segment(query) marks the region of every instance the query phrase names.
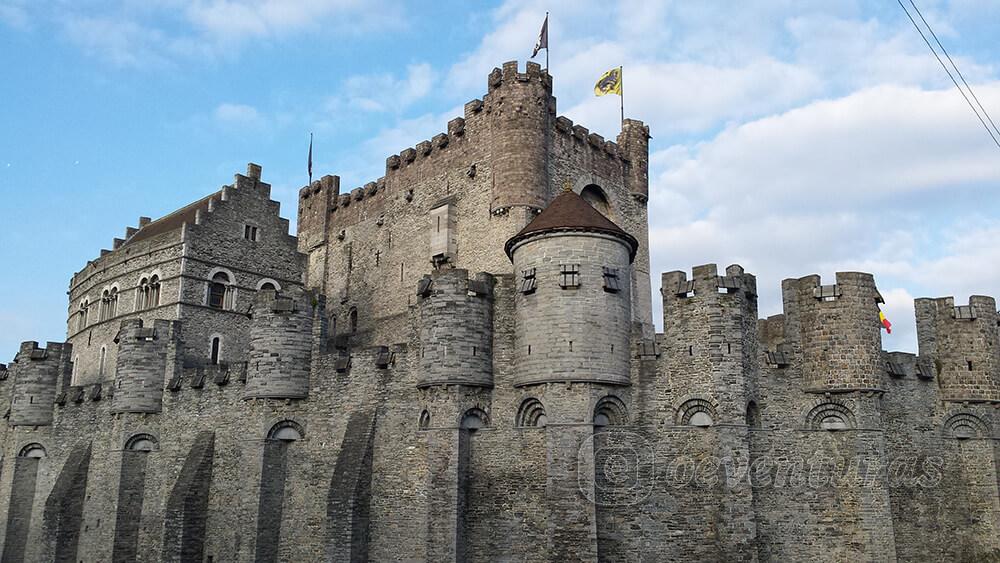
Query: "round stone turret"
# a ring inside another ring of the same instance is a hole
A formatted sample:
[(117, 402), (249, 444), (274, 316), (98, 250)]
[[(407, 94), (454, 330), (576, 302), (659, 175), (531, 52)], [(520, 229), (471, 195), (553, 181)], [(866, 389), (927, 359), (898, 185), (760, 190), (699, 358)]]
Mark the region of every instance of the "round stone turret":
[(524, 73), (518, 72), (518, 62), (505, 62), (502, 69), (495, 69), (488, 77), (489, 92), (484, 99), (484, 110), (489, 116), (493, 132), (492, 163), (494, 191), (491, 206), (493, 210), (506, 209), (513, 206), (523, 206), (539, 209), (544, 207), (548, 192), (547, 156), (549, 152), (551, 122), (555, 113), (555, 100), (552, 96), (552, 79), (537, 63), (528, 62)]
[(949, 401), (976, 402), (1000, 402), (1000, 346), (998, 338), (998, 315), (995, 299), (987, 296), (970, 296), (968, 305), (955, 306), (954, 297), (934, 299), (916, 299), (915, 304), (919, 350), (921, 357), (931, 359), (936, 368), (941, 399)]
[(311, 364), (314, 317), (314, 309), (320, 305), (320, 299), (312, 292), (293, 287), (281, 293), (270, 290), (263, 290), (258, 293), (253, 306), (252, 313), (246, 390), (243, 398), (287, 398), (296, 399), (308, 397), (309, 391), (309, 380)]
[(441, 270), (425, 277), (418, 283), (417, 292), (419, 301), (420, 367), (419, 387), (448, 384), (488, 387), (493, 387), (493, 276), (480, 272), (470, 278), (466, 269)]
[(834, 285), (822, 285), (819, 275), (783, 280), (782, 285), (787, 334), (790, 340), (797, 341), (800, 349), (804, 391), (809, 392), (840, 392), (879, 389), (882, 370), (881, 339), (881, 326), (878, 316), (881, 298), (871, 274), (856, 272), (837, 272)]
[(164, 383), (171, 378), (167, 373), (169, 363), (171, 371), (180, 367), (175, 361), (180, 347), (179, 324), (168, 320), (154, 320), (151, 326), (144, 326), (141, 319), (127, 319), (122, 322), (116, 341), (118, 345), (115, 379), (116, 388), (112, 401), (112, 412), (156, 413), (161, 411)]
[(506, 243), (506, 252), (514, 264), (516, 322), (515, 385), (526, 385), (548, 382), (578, 381), (627, 385), (629, 381), (629, 339), (631, 328), (630, 267), (638, 247), (637, 240), (599, 213), (578, 195), (566, 190), (519, 233)]
[(13, 396), (10, 409), (9, 424), (13, 426), (44, 426), (51, 425), (53, 421), (53, 410), (59, 380), (68, 378), (70, 367), (71, 348), (69, 344), (49, 342), (45, 348), (39, 348), (37, 341), (22, 342), (14, 363), (11, 367), (14, 380)]

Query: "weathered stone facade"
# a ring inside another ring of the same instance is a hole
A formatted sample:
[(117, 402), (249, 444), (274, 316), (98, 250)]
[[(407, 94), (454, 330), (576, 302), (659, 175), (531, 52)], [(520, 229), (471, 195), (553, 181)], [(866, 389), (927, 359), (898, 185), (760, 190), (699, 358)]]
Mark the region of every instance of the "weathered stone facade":
[(444, 132), (388, 158), (385, 177), (341, 194), (339, 177), (326, 176), (299, 191), (298, 237), (290, 237), (256, 165), (218, 192), (157, 221), (145, 220), (72, 278), (67, 343), (24, 343), (13, 363), (0, 367), (0, 401), (10, 407), (0, 431), (0, 552), (6, 561), (499, 561), (987, 561), (1000, 557), (1000, 344), (994, 299), (976, 296), (957, 308), (952, 298), (917, 300), (919, 355), (881, 351), (877, 288), (870, 274), (840, 273), (832, 286), (813, 276), (782, 281), (785, 314), (758, 320), (756, 278), (739, 266), (706, 265), (662, 275), (663, 333), (654, 333), (651, 315), (647, 209), (648, 127), (629, 119), (613, 143), (556, 114), (550, 76), (534, 64), (507, 63), (488, 76), (486, 97), (470, 102)]

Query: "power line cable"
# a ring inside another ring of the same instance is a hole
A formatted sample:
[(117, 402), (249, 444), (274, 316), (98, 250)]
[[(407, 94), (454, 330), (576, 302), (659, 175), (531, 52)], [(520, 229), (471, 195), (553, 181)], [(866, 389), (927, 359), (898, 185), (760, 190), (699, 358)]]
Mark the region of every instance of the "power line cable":
[(995, 131), (1000, 135), (1000, 130), (990, 116), (987, 111), (983, 106), (971, 87), (966, 80), (957, 65), (953, 60), (937, 36), (933, 29), (924, 17), (918, 7), (915, 5), (914, 0), (908, 0), (914, 8), (922, 21), (927, 28), (946, 57), (962, 81), (966, 88), (972, 96), (979, 108), (992, 126)]
[(915, 28), (921, 36), (935, 57), (944, 69), (971, 109), (982, 124), (996, 145), (1000, 148), (1000, 141), (999, 141), (971, 101), (968, 96), (958, 83), (951, 72), (940, 57), (901, 0), (897, 1), (908, 17)]

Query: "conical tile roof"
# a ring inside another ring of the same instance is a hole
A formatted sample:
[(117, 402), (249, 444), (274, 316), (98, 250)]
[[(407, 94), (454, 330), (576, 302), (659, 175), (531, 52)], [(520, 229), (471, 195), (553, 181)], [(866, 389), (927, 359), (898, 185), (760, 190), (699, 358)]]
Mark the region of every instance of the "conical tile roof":
[(630, 259), (634, 259), (638, 246), (638, 241), (598, 211), (573, 191), (564, 191), (551, 202), (547, 207), (516, 235), (507, 241), (504, 251), (511, 257), (513, 247), (519, 242), (534, 235), (557, 231), (571, 232), (576, 231), (605, 233), (622, 239), (630, 246)]

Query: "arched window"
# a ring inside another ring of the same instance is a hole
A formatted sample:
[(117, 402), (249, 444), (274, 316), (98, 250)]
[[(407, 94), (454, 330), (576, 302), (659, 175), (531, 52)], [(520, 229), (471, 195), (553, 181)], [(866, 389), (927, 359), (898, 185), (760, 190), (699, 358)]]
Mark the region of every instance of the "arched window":
[(16, 457), (38, 459), (43, 458), (47, 455), (44, 447), (37, 443), (33, 443), (23, 447)]
[(488, 426), (488, 416), (485, 412), (478, 408), (472, 408), (465, 412), (460, 423), (460, 428), (470, 432), (474, 432), (484, 427)]
[(989, 436), (989, 427), (978, 417), (969, 413), (957, 413), (949, 418), (945, 423), (945, 427), (952, 437), (960, 440), (964, 440)]
[(217, 365), (220, 363), (221, 353), (221, 337), (215, 336), (211, 339), (210, 354), (210, 361), (211, 365)]
[(268, 433), (268, 439), (286, 442), (292, 442), (303, 439), (304, 435), (304, 430), (302, 426), (294, 421), (290, 420), (284, 420), (274, 425)]
[(806, 415), (806, 427), (815, 430), (839, 431), (855, 428), (855, 419), (853, 414), (849, 408), (842, 404), (834, 402), (825, 402), (817, 405)]
[(99, 321), (104, 321), (108, 319), (108, 314), (110, 299), (110, 290), (105, 289), (102, 294), (101, 302), (99, 312)]
[(676, 419), (677, 424), (681, 426), (685, 426), (708, 427), (713, 425), (716, 417), (716, 413), (715, 406), (710, 402), (704, 399), (698, 398), (693, 398), (682, 403), (677, 412)]
[(158, 307), (160, 303), (160, 291), (161, 287), (159, 275), (153, 274), (149, 280), (148, 293), (146, 301), (146, 307), (149, 308)]
[(87, 310), (89, 306), (89, 301), (85, 300), (80, 303), (78, 311), (77, 320), (77, 331), (82, 331), (87, 325)]
[(257, 285), (257, 290), (260, 291), (266, 290), (277, 291), (281, 291), (281, 287), (279, 283), (275, 280), (268, 278), (264, 278), (259, 281)]
[(231, 309), (232, 305), (232, 282), (228, 274), (224, 272), (217, 272), (212, 278), (209, 288), (208, 305), (213, 308), (227, 310)]
[(117, 316), (118, 296), (118, 287), (112, 287), (109, 293), (108, 306), (108, 319), (114, 318)]
[(431, 420), (431, 416), (428, 410), (424, 409), (421, 413), (419, 420), (419, 430), (426, 430), (429, 428)]
[(580, 196), (604, 216), (609, 216), (610, 210), (609, 202), (602, 189), (596, 185), (592, 184), (587, 186), (581, 191)]
[(101, 378), (105, 375), (106, 359), (107, 351), (105, 346), (102, 346), (100, 351), (99, 360), (99, 368), (98, 373)]
[(356, 308), (351, 308), (349, 315), (349, 321), (350, 331), (352, 334), (357, 332), (358, 328), (358, 314)]
[(527, 398), (522, 403), (517, 414), (516, 425), (519, 427), (545, 427), (547, 423), (547, 419), (543, 404), (537, 398)]
[(623, 402), (618, 398), (614, 396), (608, 395), (597, 402), (594, 410), (593, 423), (596, 431), (600, 431), (609, 426), (625, 424), (628, 422), (628, 417), (627, 410)]
[(143, 433), (144, 434), (138, 434), (130, 438), (125, 445), (125, 450), (141, 452), (149, 452), (157, 450), (157, 440), (152, 435)]
[(135, 308), (136, 312), (142, 310), (148, 307), (149, 287), (149, 281), (147, 277), (141, 278), (136, 292)]

